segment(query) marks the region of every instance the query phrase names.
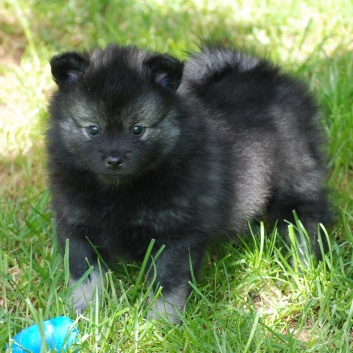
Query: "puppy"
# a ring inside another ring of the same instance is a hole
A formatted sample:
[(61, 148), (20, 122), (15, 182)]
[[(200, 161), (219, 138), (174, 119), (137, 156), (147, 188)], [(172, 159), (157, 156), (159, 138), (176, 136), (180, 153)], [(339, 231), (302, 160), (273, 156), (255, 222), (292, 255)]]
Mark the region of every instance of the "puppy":
[(51, 98), (47, 147), (52, 205), (55, 212), (59, 243), (64, 251), (65, 243), (69, 238), (69, 259), (72, 284), (76, 283), (91, 265), (95, 268), (86, 281), (76, 287), (72, 297), (75, 310), (83, 311), (101, 283), (97, 260), (97, 250), (109, 266), (120, 256), (135, 259), (142, 259), (151, 240), (155, 240), (152, 257), (163, 247), (150, 274), (154, 290), (162, 286), (162, 294), (152, 306), (149, 317), (167, 319), (177, 324), (190, 290), (191, 269), (197, 275), (207, 243), (222, 240), (227, 234), (245, 232), (248, 222), (266, 213), (273, 222), (278, 221), (280, 232), (286, 237), (286, 221), (293, 222), (294, 209), (310, 235), (311, 248), (318, 258), (321, 254), (316, 231), (318, 222), (327, 223), (331, 219), (327, 198), (317, 107), (305, 86), (266, 61), (222, 46), (207, 46), (183, 63), (171, 56), (142, 50), (129, 46), (111, 45), (102, 50), (98, 49), (83, 53), (69, 52), (53, 57), (50, 63), (53, 77), (59, 88)]

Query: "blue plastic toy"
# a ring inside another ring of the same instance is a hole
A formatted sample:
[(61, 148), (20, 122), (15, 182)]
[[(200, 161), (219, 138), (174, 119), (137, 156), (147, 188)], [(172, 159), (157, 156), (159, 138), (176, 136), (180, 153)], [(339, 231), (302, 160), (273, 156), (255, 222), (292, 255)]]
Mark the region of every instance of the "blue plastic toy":
[(36, 353), (40, 353), (44, 341), (51, 350), (55, 350), (59, 352), (63, 351), (65, 352), (71, 344), (75, 343), (78, 339), (79, 331), (72, 320), (66, 316), (62, 316), (48, 320), (43, 322), (44, 335), (43, 339), (37, 324), (30, 326), (19, 333), (13, 338), (14, 342), (12, 348), (12, 353), (25, 353), (29, 352)]

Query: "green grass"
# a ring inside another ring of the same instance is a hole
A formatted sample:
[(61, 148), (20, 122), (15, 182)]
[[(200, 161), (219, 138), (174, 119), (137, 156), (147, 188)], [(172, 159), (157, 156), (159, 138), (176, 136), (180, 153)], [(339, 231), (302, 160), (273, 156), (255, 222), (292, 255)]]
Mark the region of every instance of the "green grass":
[[(207, 254), (202, 275), (189, 298), (182, 326), (174, 327), (145, 320), (147, 285), (138, 263), (122, 263), (109, 276), (102, 302), (77, 318), (80, 333), (79, 352), (311, 352), (353, 352), (353, 145), (352, 141), (353, 121), (353, 6), (350, 0), (261, 1), (257, 0), (221, 1), (182, 0), (141, 2), (128, 0), (66, 1), (4, 0), (0, 8), (0, 295), (0, 350), (22, 329), (64, 313), (76, 320), (75, 314), (66, 311), (64, 304), (69, 292), (67, 262), (60, 254), (56, 243), (46, 184), (45, 159), (43, 136), (47, 115), (46, 104), (54, 85), (50, 77), (49, 58), (57, 52), (72, 49), (82, 49), (115, 41), (166, 51), (183, 58), (187, 51), (196, 49), (200, 39), (217, 39), (263, 53), (284, 66), (286, 70), (306, 80), (317, 97), (322, 110), (324, 128), (329, 138), (327, 146), (329, 181), (337, 214), (337, 224), (320, 234), (331, 238), (331, 250), (316, 267), (308, 256), (308, 266), (297, 275), (288, 264), (288, 252), (275, 230), (266, 232), (262, 227), (249, 237), (243, 236), (234, 244), (227, 243), (211, 248)], [(297, 227), (304, 237), (304, 232), (298, 222)]]

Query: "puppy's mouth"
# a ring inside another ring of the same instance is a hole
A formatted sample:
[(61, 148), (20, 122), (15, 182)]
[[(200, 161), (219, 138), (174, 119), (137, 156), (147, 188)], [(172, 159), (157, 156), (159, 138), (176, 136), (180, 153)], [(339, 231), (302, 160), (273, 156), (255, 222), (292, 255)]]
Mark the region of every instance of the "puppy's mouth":
[(121, 182), (125, 182), (131, 179), (131, 176), (128, 174), (116, 174), (106, 173), (102, 173), (98, 175), (100, 176), (100, 178), (105, 182), (111, 184), (118, 184)]

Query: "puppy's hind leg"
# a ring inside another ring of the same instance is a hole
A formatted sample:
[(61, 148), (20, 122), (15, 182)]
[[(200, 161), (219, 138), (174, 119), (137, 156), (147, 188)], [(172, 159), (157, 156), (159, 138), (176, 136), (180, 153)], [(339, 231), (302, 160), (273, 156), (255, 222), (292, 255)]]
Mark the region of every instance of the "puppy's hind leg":
[[(327, 225), (332, 222), (332, 217), (327, 199), (327, 191), (323, 188), (318, 191), (305, 194), (305, 195), (293, 192), (289, 194), (282, 194), (278, 195), (273, 199), (268, 207), (268, 214), (273, 221), (278, 221), (278, 226), (280, 234), (285, 237), (288, 246), (292, 246), (292, 242), (288, 233), (288, 222), (296, 225), (296, 215), (308, 234), (308, 239), (304, 239), (298, 236), (300, 232), (295, 232), (296, 238), (296, 243), (298, 247), (297, 251), (299, 256), (303, 260), (302, 252), (309, 247), (318, 261), (322, 260), (323, 253), (328, 252), (328, 241), (323, 234), (319, 240), (318, 227), (320, 223)], [(309, 244), (305, 243), (307, 240)]]

